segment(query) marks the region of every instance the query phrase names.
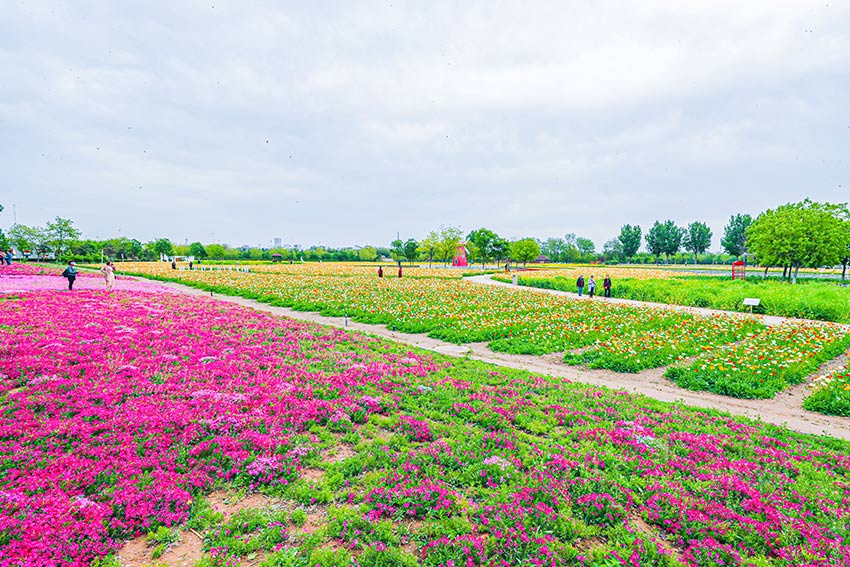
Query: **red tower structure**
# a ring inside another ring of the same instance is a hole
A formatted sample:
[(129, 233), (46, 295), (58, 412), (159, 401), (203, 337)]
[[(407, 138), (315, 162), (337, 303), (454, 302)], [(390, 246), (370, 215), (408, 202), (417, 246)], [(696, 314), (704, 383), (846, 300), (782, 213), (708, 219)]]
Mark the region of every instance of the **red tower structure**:
[(451, 266), (458, 267), (468, 267), (467, 252), (464, 243), (457, 244), (456, 253)]

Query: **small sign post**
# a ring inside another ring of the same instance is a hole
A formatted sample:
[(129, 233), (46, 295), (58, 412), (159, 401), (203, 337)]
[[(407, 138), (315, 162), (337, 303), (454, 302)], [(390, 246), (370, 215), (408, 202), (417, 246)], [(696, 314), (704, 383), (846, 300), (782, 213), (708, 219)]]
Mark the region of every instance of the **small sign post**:
[(753, 311), (753, 307), (761, 305), (760, 304), (760, 299), (758, 298), (746, 298), (742, 301), (744, 306), (749, 306), (750, 308), (751, 315)]

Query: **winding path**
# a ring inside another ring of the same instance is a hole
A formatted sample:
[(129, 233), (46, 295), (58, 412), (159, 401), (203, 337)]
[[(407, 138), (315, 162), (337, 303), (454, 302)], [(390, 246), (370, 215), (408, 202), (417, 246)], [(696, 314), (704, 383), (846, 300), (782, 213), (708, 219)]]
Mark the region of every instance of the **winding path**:
[[(679, 387), (663, 377), (664, 368), (651, 369), (637, 374), (629, 374), (565, 365), (559, 353), (541, 356), (498, 353), (490, 350), (485, 343), (473, 343), (461, 346), (432, 338), (422, 334), (411, 334), (394, 331), (383, 325), (358, 323), (339, 317), (327, 317), (314, 312), (296, 311), (290, 308), (278, 307), (243, 298), (216, 294), (214, 298), (276, 315), (369, 334), (419, 348), (452, 356), (469, 358), (498, 365), (566, 378), (572, 381), (622, 390), (667, 402), (679, 402), (692, 406), (715, 409), (777, 425), (783, 425), (795, 431), (812, 434), (823, 434), (850, 440), (850, 418), (827, 416), (803, 410), (801, 404), (809, 392), (805, 384), (794, 387), (769, 400), (747, 400), (688, 390)], [(171, 282), (157, 282), (166, 287), (191, 295), (210, 297), (210, 292)], [(514, 286), (490, 280), (488, 276), (477, 276), (469, 279), (475, 283)], [(822, 366), (821, 372), (825, 372), (844, 362), (844, 357)], [(553, 290), (541, 290), (566, 295), (570, 294)], [(628, 300), (611, 299), (606, 301), (624, 302)], [(677, 306), (665, 306), (672, 308), (694, 310)]]

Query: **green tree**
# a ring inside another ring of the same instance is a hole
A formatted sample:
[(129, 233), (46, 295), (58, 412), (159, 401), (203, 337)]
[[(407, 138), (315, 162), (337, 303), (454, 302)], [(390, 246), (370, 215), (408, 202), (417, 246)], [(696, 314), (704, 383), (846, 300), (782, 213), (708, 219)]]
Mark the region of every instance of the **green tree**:
[(508, 258), (510, 253), (510, 242), (500, 236), (492, 245), (491, 252), (492, 258), (496, 260), (498, 266), (502, 260)]
[(150, 243), (150, 249), (156, 254), (160, 256), (169, 256), (173, 254), (173, 244), (169, 239), (165, 238), (160, 238)]
[(816, 267), (839, 263), (846, 256), (850, 240), (846, 222), (840, 217), (847, 214), (846, 205), (838, 205), (814, 202), (807, 199), (799, 203), (790, 203), (761, 213), (746, 230), (746, 240), (750, 249), (756, 256), (762, 266), (780, 265), (794, 271), (792, 283), (796, 283), (799, 267)]
[(548, 238), (541, 246), (541, 253), (547, 256), (554, 262), (561, 262), (563, 259), (567, 248), (567, 244), (565, 240), (561, 238)]
[(365, 246), (360, 248), (358, 253), (360, 261), (366, 261), (370, 262), (376, 260), (378, 256), (377, 249), (371, 246)]
[(404, 257), (412, 264), (418, 257), (418, 251), (419, 243), (415, 239), (411, 238), (405, 242), (403, 247)]
[(470, 232), (467, 236), (467, 242), (471, 243), (477, 248), (478, 252), (477, 257), (483, 267), (486, 261), (493, 259), (493, 247), (499, 237), (495, 232), (489, 229), (483, 227)]
[(458, 246), (461, 242), (463, 238), (463, 234), (460, 228), (451, 226), (447, 227), (441, 226), (439, 233), (439, 239), (436, 248), (436, 255), (437, 259), (441, 260), (446, 264), (454, 257)]
[(520, 262), (524, 264), (536, 258), (540, 255), (540, 247), (536, 240), (532, 238), (523, 238), (510, 244), (510, 255), (513, 260)]
[(657, 257), (663, 254), (668, 262), (669, 257), (678, 253), (685, 230), (683, 228), (676, 226), (672, 220), (668, 220), (663, 223), (656, 221), (645, 236), (648, 251)]
[(689, 224), (682, 240), (684, 248), (694, 254), (694, 263), (697, 264), (697, 254), (703, 254), (710, 247), (712, 235), (713, 236), (712, 232), (706, 224), (701, 222), (694, 222)]
[(391, 256), (395, 261), (399, 262), (405, 258), (404, 247), (404, 243), (401, 239), (396, 239), (391, 242), (390, 246), (390, 250)]
[(222, 244), (208, 244), (205, 248), (207, 254), (209, 258), (216, 260), (220, 260), (225, 258), (227, 250)]
[(428, 260), (429, 264), (429, 268), (431, 268), (434, 259), (437, 253), (437, 245), (439, 241), (439, 235), (436, 231), (432, 231), (427, 234), (425, 238), (420, 241), (417, 249), (421, 257)]
[(610, 261), (621, 262), (624, 255), (622, 243), (617, 237), (605, 243), (603, 247), (603, 254), (606, 261)]
[(640, 226), (627, 224), (622, 227), (618, 239), (622, 247), (622, 252), (627, 261), (631, 260), (639, 250), (641, 244), (642, 230)]
[(752, 217), (748, 214), (736, 214), (731, 216), (729, 222), (724, 228), (724, 234), (721, 240), (721, 245), (726, 252), (731, 255), (736, 257), (740, 257), (748, 251), (746, 239), (746, 231), (753, 221)]
[(61, 261), (62, 254), (70, 244), (70, 242), (80, 237), (80, 231), (73, 226), (73, 221), (56, 216), (53, 222), (48, 222), (46, 226), (46, 231), (49, 241), (50, 246), (55, 250), (57, 260)]
[(189, 254), (194, 257), (198, 259), (203, 259), (207, 257), (207, 252), (205, 248), (202, 243), (198, 242), (194, 242), (189, 245)]
[(576, 246), (582, 256), (582, 260), (586, 261), (591, 259), (595, 252), (595, 245), (592, 240), (587, 238), (579, 237), (575, 239)]

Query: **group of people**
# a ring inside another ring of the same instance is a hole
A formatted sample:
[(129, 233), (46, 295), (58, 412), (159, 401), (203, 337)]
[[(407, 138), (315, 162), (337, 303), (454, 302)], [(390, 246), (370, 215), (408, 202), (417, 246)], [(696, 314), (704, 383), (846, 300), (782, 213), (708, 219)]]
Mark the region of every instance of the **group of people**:
[[(589, 297), (594, 297), (596, 290), (596, 281), (592, 274), (587, 282), (585, 282), (584, 276), (580, 275), (577, 280), (576, 284), (579, 296), (582, 296), (586, 284)], [(603, 282), (604, 297), (609, 298), (613, 295), (611, 295), (612, 281), (610, 277), (607, 274)]]
[(12, 265), (13, 255), (13, 250), (9, 250), (4, 253), (0, 250), (0, 265), (4, 264), (10, 266)]
[[(100, 271), (104, 275), (105, 281), (106, 291), (109, 292), (113, 291), (115, 279), (115, 267), (113, 261), (107, 261), (106, 263)], [(69, 261), (68, 265), (62, 273), (62, 276), (68, 280), (68, 289), (72, 291), (76, 278), (78, 274), (78, 270), (74, 261)]]
[[(382, 266), (379, 266), (377, 274), (379, 278), (383, 278), (384, 274)], [(402, 278), (402, 267), (400, 263), (399, 262), (398, 271), (398, 278)]]

